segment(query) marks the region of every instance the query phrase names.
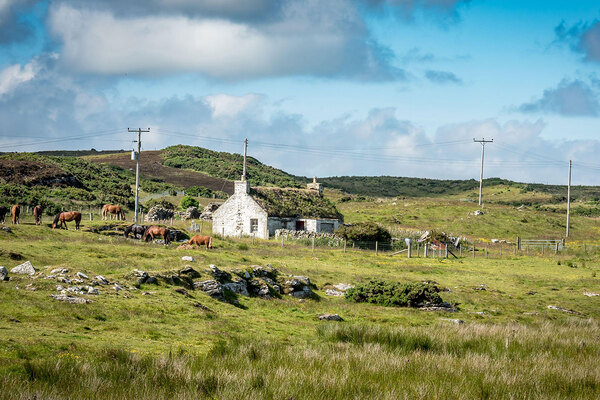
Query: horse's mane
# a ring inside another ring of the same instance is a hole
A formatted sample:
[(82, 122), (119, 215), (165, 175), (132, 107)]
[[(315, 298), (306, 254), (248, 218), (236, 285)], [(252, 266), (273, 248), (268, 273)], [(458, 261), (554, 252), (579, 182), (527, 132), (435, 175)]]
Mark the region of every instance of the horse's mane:
[(61, 213), (58, 213), (55, 217), (53, 223), (53, 224), (57, 224), (59, 222), (59, 218)]

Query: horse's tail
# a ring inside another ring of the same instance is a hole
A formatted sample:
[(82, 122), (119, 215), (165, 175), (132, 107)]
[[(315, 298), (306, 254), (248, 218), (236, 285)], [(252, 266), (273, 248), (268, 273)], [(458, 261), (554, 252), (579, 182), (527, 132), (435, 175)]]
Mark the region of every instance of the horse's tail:
[(52, 229), (56, 228), (57, 223), (58, 224), (61, 213), (58, 213), (55, 217), (53, 221), (52, 227), (54, 228)]
[[(124, 231), (124, 237), (127, 238), (128, 238), (129, 232), (130, 234), (133, 228), (133, 225), (129, 225), (131, 226), (126, 227)], [(135, 234), (134, 237), (135, 239)]]
[(212, 237), (209, 236), (208, 243), (208, 248), (212, 248)]
[(169, 244), (170, 242), (170, 238), (169, 240), (170, 235), (170, 231), (169, 230), (165, 228), (164, 234), (164, 238), (165, 244)]
[(82, 218), (82, 214), (78, 212), (75, 217), (75, 220), (76, 224), (79, 224)]
[(121, 218), (123, 222), (124, 221), (126, 220), (124, 211), (123, 210), (122, 208), (120, 211)]

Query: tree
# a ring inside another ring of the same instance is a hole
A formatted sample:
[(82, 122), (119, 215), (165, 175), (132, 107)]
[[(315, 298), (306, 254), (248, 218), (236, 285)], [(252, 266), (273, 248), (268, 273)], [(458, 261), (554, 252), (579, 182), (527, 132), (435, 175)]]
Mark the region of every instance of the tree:
[(190, 207), (197, 207), (199, 206), (199, 202), (194, 197), (190, 196), (184, 196), (181, 200), (180, 204), (181, 210), (185, 210)]

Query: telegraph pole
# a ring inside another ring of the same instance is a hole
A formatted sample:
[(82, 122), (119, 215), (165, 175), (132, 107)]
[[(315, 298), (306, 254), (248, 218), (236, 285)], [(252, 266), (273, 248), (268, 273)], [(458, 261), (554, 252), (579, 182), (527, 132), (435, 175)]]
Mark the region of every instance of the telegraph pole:
[(485, 140), (485, 137), (480, 140), (473, 138), (473, 141), (481, 144), (482, 148), (481, 157), (481, 166), (480, 177), (479, 198), (479, 204), (481, 207), (482, 203), (482, 190), (483, 178), (484, 158), (484, 154), (485, 144), (488, 143), (492, 143), (493, 139), (489, 140)]
[(569, 235), (570, 215), (570, 208), (571, 188), (571, 176), (572, 164), (572, 160), (569, 160), (569, 166), (568, 181), (567, 202), (567, 213), (566, 232), (566, 236), (568, 239)]
[(244, 147), (243, 166), (243, 172), (241, 180), (244, 181), (246, 180), (246, 168), (247, 150), (247, 146), (248, 142), (247, 138), (245, 138), (244, 143)]
[(135, 201), (135, 223), (138, 224), (139, 199), (139, 179), (140, 163), (141, 141), (141, 133), (149, 133), (150, 129), (149, 128), (145, 130), (138, 128), (137, 130), (128, 128), (128, 132), (133, 133), (138, 132), (138, 138), (137, 142), (138, 148), (137, 153), (135, 153), (136, 165), (136, 178)]

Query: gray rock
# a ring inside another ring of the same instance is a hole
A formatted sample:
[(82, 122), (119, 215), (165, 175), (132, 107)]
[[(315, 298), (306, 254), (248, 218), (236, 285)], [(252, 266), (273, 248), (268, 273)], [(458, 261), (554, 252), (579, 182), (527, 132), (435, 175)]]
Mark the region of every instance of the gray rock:
[(209, 267), (211, 271), (212, 276), (218, 281), (222, 283), (230, 280), (232, 275), (227, 272), (221, 270), (217, 267), (216, 266), (211, 264)]
[(56, 268), (52, 270), (49, 272), (52, 274), (65, 274), (69, 272), (69, 270), (65, 268)]
[(290, 295), (296, 298), (303, 299), (309, 298), (312, 296), (312, 292), (309, 286), (304, 286), (302, 290), (298, 291), (293, 291), (295, 292), (290, 293)]
[(63, 291), (64, 289), (65, 288), (61, 285), (57, 285), (56, 288), (57, 291)]
[(109, 282), (106, 278), (101, 275), (97, 275), (99, 276), (96, 276), (96, 280), (101, 284), (104, 285), (108, 285), (109, 283)]
[(123, 290), (123, 288), (117, 281), (115, 284), (114, 282), (114, 288), (113, 286), (114, 290), (118, 293), (121, 290)]
[(136, 269), (133, 270), (133, 271), (136, 276), (138, 277), (137, 283), (140, 284), (146, 283), (149, 277), (149, 276), (147, 272)]
[(9, 280), (8, 277), (8, 271), (4, 266), (0, 266), (0, 281), (5, 281)]
[(571, 310), (555, 306), (551, 305), (548, 305), (547, 308), (550, 309), (564, 312), (572, 314), (580, 314), (580, 313), (573, 310)]
[(443, 318), (445, 319), (441, 319), (444, 321), (456, 324), (463, 324), (464, 322), (463, 320), (457, 319), (451, 319)]
[(146, 280), (145, 283), (148, 284), (157, 284), (157, 278), (153, 276), (149, 276)]
[(63, 277), (57, 277), (57, 281), (67, 284), (71, 284), (72, 282), (69, 278)]
[(187, 291), (183, 288), (178, 288), (174, 289), (175, 292), (183, 295), (187, 297), (191, 297)]
[(11, 273), (18, 274), (22, 274), (33, 275), (37, 272), (33, 266), (30, 261), (26, 261), (26, 262), (17, 266), (12, 269), (11, 268)]
[(343, 319), (337, 314), (323, 314), (318, 317), (319, 320), (334, 321), (343, 321)]
[(43, 279), (55, 279), (57, 278), (56, 275), (48, 275)]
[(344, 292), (336, 290), (330, 289), (326, 289), (325, 294), (328, 296), (338, 297), (342, 297), (346, 294)]
[(226, 283), (222, 284), (223, 289), (227, 290), (233, 293), (242, 295), (243, 296), (249, 296), (249, 294), (247, 286), (247, 282), (244, 280), (240, 280), (234, 282)]
[(92, 286), (88, 286), (87, 289), (87, 294), (92, 295), (99, 295), (99, 290), (96, 288)]
[(65, 294), (60, 294), (56, 295), (50, 295), (50, 297), (56, 300), (65, 302), (73, 304), (85, 304), (90, 303), (90, 300), (85, 298), (78, 297)]
[(185, 266), (184, 268), (180, 270), (179, 275), (183, 275), (192, 278), (197, 278), (201, 276), (201, 274), (193, 268), (190, 266)]
[(203, 291), (207, 294), (212, 297), (223, 297), (223, 285), (219, 282), (215, 280), (207, 280), (205, 281), (195, 282), (194, 287), (195, 289)]
[(348, 290), (349, 289), (354, 287), (354, 285), (348, 284), (340, 283), (332, 286), (339, 291), (344, 292)]
[(81, 272), (77, 272), (76, 276), (77, 275), (80, 279), (89, 279), (87, 275)]
[(180, 260), (189, 262), (193, 262), (196, 260), (191, 256), (184, 256), (180, 258), (182, 259)]
[(2, 230), (8, 233), (12, 233), (12, 229), (10, 227), (6, 226), (2, 227)]

